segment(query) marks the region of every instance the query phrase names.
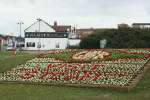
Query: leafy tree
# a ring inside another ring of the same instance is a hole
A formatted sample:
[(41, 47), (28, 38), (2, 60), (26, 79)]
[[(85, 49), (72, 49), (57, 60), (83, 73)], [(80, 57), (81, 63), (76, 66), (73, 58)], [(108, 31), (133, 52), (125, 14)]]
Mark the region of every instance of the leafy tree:
[(107, 43), (106, 48), (149, 48), (150, 46), (150, 30), (148, 29), (139, 29), (127, 28), (125, 29), (111, 29), (103, 31), (98, 30), (93, 33), (93, 34), (88, 36), (88, 37), (82, 39), (81, 44), (80, 42), (80, 47), (83, 48), (99, 48), (100, 46), (100, 40), (105, 39), (107, 40)]
[(97, 48), (95, 49), (99, 48), (99, 39), (97, 37), (93, 36), (89, 37), (83, 38), (81, 44), (80, 42), (80, 47), (83, 48), (92, 49), (93, 48)]

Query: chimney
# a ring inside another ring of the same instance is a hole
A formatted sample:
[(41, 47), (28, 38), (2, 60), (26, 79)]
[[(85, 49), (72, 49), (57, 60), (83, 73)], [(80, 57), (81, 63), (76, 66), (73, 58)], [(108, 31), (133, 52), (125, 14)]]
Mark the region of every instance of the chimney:
[(54, 21), (54, 26), (57, 26), (57, 21)]

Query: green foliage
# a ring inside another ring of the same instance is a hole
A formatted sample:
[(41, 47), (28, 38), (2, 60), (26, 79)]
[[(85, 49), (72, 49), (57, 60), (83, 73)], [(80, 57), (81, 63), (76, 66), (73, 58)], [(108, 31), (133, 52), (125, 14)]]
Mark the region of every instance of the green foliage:
[(57, 54), (48, 54), (49, 59), (50, 58), (63, 59), (64, 61), (68, 61), (71, 57), (71, 54), (67, 52), (63, 53)]
[(149, 48), (150, 46), (150, 41), (149, 43), (150, 37), (150, 30), (148, 29), (136, 29), (129, 28), (125, 29), (112, 29), (103, 31), (99, 31), (99, 30), (95, 32), (91, 35), (85, 38), (83, 38), (80, 44), (81, 48), (99, 48), (100, 46), (100, 40), (105, 39), (107, 39), (107, 43), (106, 48)]
[(112, 58), (145, 58), (147, 57), (143, 54), (132, 54), (120, 53), (112, 53), (111, 57), (112, 55)]
[(80, 46), (82, 49), (86, 47), (86, 49), (88, 49), (97, 48), (95, 49), (99, 48), (99, 39), (97, 37), (93, 36), (89, 37), (87, 37), (82, 39), (82, 42), (80, 42)]

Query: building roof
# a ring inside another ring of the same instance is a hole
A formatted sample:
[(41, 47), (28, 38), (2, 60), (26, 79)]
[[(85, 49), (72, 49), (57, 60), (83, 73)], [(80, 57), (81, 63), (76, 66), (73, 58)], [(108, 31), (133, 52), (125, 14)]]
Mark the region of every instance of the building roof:
[[(51, 25), (44, 21), (45, 20), (40, 19), (40, 21), (37, 21), (27, 28), (26, 27), (25, 32), (71, 32), (71, 25), (57, 25), (57, 23), (55, 20), (54, 25)], [(39, 29), (39, 25), (40, 23), (40, 27)]]
[(58, 25), (57, 21), (54, 21), (54, 25), (52, 25), (52, 28), (57, 32), (71, 32), (71, 25)]
[(26, 32), (55, 32), (55, 31), (52, 27), (52, 26), (48, 24), (48, 23), (41, 19), (40, 19), (34, 23), (24, 30)]
[(95, 31), (96, 30), (92, 28), (89, 28), (85, 29), (76, 29), (76, 33), (79, 34), (83, 34), (84, 33), (85, 34), (90, 32), (91, 33)]
[(71, 26), (67, 26), (63, 25), (61, 26), (59, 25), (55, 26), (55, 25), (51, 27), (57, 32), (70, 32), (71, 30)]
[(4, 37), (1, 35), (0, 33), (0, 37)]
[(22, 37), (13, 36), (9, 35), (4, 35), (0, 34), (0, 38), (6, 40), (10, 38), (13, 38), (17, 40), (20, 39), (24, 40), (24, 38)]
[(76, 33), (79, 37), (80, 38), (85, 37), (91, 34), (93, 34), (93, 32), (97, 31), (101, 32), (100, 31), (102, 32), (110, 29), (114, 29), (112, 28), (86, 28), (82, 29), (76, 29)]
[(6, 39), (6, 36), (5, 36), (1, 34), (0, 35), (0, 39)]
[(131, 25), (150, 25), (150, 23), (134, 23)]
[(76, 29), (76, 33), (79, 37), (79, 38), (88, 36), (89, 35), (91, 34), (96, 30), (92, 28), (88, 28), (86, 29)]
[(120, 29), (121, 28), (129, 28), (130, 26), (129, 25), (125, 23), (120, 23), (122, 24), (118, 24), (118, 28)]

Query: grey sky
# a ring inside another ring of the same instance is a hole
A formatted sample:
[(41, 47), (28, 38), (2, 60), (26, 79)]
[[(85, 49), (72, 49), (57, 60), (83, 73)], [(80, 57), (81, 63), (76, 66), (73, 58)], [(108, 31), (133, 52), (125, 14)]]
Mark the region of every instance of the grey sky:
[(79, 28), (98, 27), (100, 28), (117, 27), (117, 24), (120, 23), (124, 22), (130, 24), (134, 22), (150, 22), (150, 1), (148, 0), (0, 0), (0, 34), (14, 33), (14, 35), (17, 35), (19, 31), (19, 27), (17, 24), (18, 21), (22, 21), (26, 24), (23, 25), (23, 29), (27, 27), (33, 23), (39, 17), (52, 24), (54, 20), (58, 21), (58, 24), (67, 24), (71, 25), (76, 26)]

